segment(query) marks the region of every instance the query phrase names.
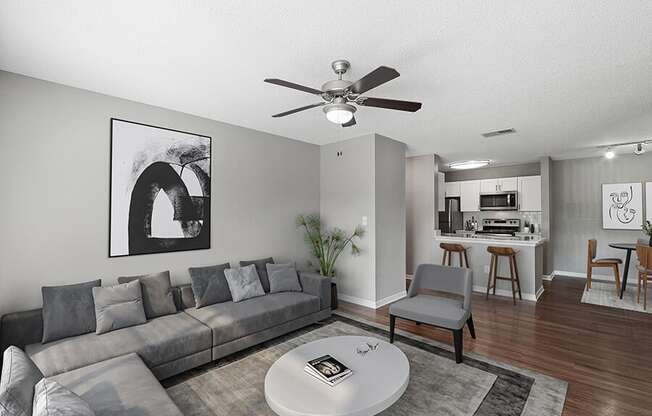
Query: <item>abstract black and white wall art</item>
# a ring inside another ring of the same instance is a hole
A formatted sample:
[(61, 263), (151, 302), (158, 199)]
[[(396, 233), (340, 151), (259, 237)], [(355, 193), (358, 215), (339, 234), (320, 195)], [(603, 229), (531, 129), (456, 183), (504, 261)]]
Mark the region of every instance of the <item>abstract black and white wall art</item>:
[(642, 187), (641, 183), (622, 183), (618, 184), (602, 184), (602, 199), (603, 229), (637, 230), (641, 229), (643, 219), (642, 202)]
[(111, 167), (109, 256), (112, 257), (210, 248), (211, 137), (116, 119), (111, 119)]

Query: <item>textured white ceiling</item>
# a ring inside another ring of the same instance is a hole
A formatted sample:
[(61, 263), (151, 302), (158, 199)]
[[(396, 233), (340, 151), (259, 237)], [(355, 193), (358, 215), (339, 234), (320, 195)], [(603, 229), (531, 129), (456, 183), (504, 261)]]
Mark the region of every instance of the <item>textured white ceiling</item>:
[[(499, 163), (524, 162), (542, 156), (581, 153), (584, 147), (652, 136), (652, 0), (503, 1), (340, 1), (175, 1), (3, 0), (0, 4), (0, 69), (194, 114), (318, 144), (328, 143), (374, 131), (407, 143), (410, 154), (438, 153), (446, 159), (489, 158)], [(421, 101), (424, 108), (416, 114), (362, 107), (357, 114), (358, 125), (347, 130), (328, 122), (319, 108), (280, 119), (271, 119), (271, 114), (318, 101), (311, 95), (263, 83), (265, 77), (276, 77), (318, 88), (324, 81), (334, 78), (329, 62), (340, 57), (352, 61), (349, 79), (358, 78), (381, 64), (396, 68), (402, 76), (366, 94), (371, 96)], [(494, 139), (482, 139), (481, 132), (513, 127), (519, 133)]]

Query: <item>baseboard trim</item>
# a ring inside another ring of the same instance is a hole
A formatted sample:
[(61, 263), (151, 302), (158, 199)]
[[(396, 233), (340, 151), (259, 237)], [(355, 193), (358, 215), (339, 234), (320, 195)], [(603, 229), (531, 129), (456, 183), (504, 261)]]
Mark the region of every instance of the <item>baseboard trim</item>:
[(545, 291), (543, 285), (537, 290), (536, 296), (535, 294), (536, 300), (537, 302), (541, 296), (544, 292)]
[(377, 309), (388, 304), (407, 296), (407, 292), (405, 290), (376, 301), (365, 299), (338, 293), (338, 298), (343, 301), (374, 309)]
[[(553, 275), (558, 276), (562, 276), (578, 278), (586, 279), (587, 277), (586, 273), (554, 270)], [(604, 275), (592, 274), (592, 280), (612, 281), (611, 282), (615, 281), (615, 277), (612, 275)]]
[[(532, 294), (522, 293), (523, 300), (526, 300), (536, 302), (543, 290), (543, 288), (540, 288), (541, 293), (537, 292), (537, 294)], [(496, 295), (499, 296), (512, 298), (512, 293), (510, 290), (500, 289), (496, 289)], [(473, 291), (480, 293), (486, 293), (486, 286), (473, 286)], [(493, 295), (493, 291), (489, 295)]]

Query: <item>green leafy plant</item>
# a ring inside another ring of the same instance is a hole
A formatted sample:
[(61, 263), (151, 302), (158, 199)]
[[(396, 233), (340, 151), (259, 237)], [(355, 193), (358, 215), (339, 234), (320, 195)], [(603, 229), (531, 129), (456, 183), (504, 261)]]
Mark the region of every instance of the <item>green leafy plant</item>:
[(303, 228), (305, 235), (305, 240), (309, 245), (313, 256), (316, 257), (319, 263), (319, 271), (324, 276), (333, 277), (335, 274), (335, 265), (337, 260), (343, 251), (350, 245), (352, 255), (358, 255), (361, 251), (354, 241), (364, 236), (365, 231), (361, 226), (357, 226), (351, 235), (339, 228), (333, 228), (329, 230), (323, 230), (321, 219), (318, 215), (299, 215), (296, 220), (298, 228)]

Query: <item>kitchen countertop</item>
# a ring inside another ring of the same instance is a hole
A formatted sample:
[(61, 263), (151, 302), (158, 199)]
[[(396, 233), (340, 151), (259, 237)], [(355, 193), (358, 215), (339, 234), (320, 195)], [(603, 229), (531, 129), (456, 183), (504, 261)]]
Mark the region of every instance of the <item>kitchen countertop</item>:
[(447, 234), (440, 235), (436, 235), (435, 240), (439, 241), (460, 243), (461, 244), (477, 244), (505, 246), (535, 247), (544, 244), (547, 240), (544, 238), (539, 238), (535, 235), (533, 240), (525, 240), (524, 237), (502, 237), (484, 236), (480, 234), (473, 235)]

